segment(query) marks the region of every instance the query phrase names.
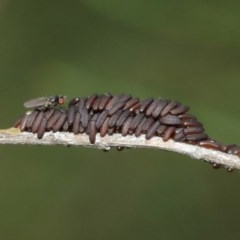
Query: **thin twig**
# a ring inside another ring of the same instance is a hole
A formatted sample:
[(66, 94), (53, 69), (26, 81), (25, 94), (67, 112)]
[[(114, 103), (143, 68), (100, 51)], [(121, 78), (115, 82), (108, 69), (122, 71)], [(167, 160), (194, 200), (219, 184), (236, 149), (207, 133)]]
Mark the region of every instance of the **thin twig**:
[(19, 144), (42, 145), (63, 145), (68, 146), (72, 145), (79, 146), (92, 147), (100, 149), (108, 150), (112, 147), (148, 148), (159, 149), (171, 151), (190, 156), (190, 157), (201, 160), (204, 160), (210, 163), (214, 163), (222, 165), (230, 169), (240, 169), (240, 158), (234, 155), (225, 153), (219, 151), (208, 149), (194, 145), (184, 143), (176, 142), (172, 140), (165, 142), (159, 137), (154, 137), (149, 140), (146, 140), (144, 135), (139, 137), (131, 136), (126, 136), (124, 137), (120, 134), (115, 134), (111, 136), (108, 135), (102, 138), (98, 133), (97, 135), (95, 144), (90, 144), (88, 135), (82, 134), (74, 135), (73, 133), (63, 132), (45, 132), (43, 139), (38, 139), (36, 134), (25, 132), (21, 132), (15, 128), (9, 128), (11, 129), (0, 130), (0, 144)]

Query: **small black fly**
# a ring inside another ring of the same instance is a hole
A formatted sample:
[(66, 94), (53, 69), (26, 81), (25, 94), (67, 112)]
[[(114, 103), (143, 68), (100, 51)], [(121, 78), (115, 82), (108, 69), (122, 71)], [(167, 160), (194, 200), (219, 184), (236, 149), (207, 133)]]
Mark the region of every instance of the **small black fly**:
[(43, 97), (32, 99), (30, 100), (25, 102), (24, 105), (25, 108), (49, 108), (54, 107), (58, 105), (62, 105), (66, 102), (67, 98), (66, 96), (58, 95), (60, 96), (55, 95), (57, 96)]

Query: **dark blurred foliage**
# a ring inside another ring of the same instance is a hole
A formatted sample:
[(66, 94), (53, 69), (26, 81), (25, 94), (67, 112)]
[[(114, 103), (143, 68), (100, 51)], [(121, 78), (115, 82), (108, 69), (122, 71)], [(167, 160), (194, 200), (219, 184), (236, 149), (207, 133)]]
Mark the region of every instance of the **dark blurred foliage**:
[[(205, 128), (211, 137), (226, 143), (240, 142), (238, 123), (240, 115), (237, 105), (239, 101), (240, 51), (240, 4), (235, 1), (188, 1), (134, 0), (128, 1), (92, 0), (46, 1), (34, 0), (13, 1), (2, 0), (0, 4), (0, 64), (1, 128), (10, 127), (16, 118), (25, 112), (22, 103), (30, 98), (55, 94), (65, 94), (70, 97), (109, 92), (116, 93), (126, 92), (143, 98), (149, 96), (171, 98), (191, 106), (191, 112), (198, 116), (199, 120), (205, 123)], [(174, 153), (152, 150), (137, 149), (120, 152), (113, 150), (107, 153), (92, 149), (69, 147), (1, 146), (0, 157), (0, 238), (5, 240), (10, 239), (90, 239), (219, 239), (238, 239), (240, 231), (238, 221), (240, 213), (239, 207), (240, 195), (238, 191), (240, 176), (238, 172), (228, 174), (226, 170), (214, 170), (208, 165)]]

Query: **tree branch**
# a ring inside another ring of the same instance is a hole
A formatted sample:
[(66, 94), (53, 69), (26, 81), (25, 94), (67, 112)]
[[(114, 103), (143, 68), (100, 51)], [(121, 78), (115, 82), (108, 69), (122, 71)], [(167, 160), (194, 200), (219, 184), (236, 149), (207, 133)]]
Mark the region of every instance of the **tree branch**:
[(111, 136), (107, 135), (105, 137), (101, 138), (99, 134), (97, 134), (95, 144), (90, 144), (88, 134), (82, 134), (74, 135), (73, 133), (63, 132), (45, 132), (43, 139), (38, 139), (36, 134), (25, 132), (21, 132), (16, 128), (11, 128), (9, 129), (0, 130), (0, 144), (20, 144), (43, 145), (60, 145), (71, 146), (69, 145), (79, 146), (92, 147), (105, 150), (110, 150), (111, 147), (119, 147), (142, 148), (148, 148), (159, 149), (176, 152), (182, 154), (187, 155), (193, 158), (200, 160), (204, 160), (210, 163), (214, 163), (222, 165), (229, 169), (240, 169), (240, 158), (237, 156), (219, 151), (208, 149), (194, 145), (184, 143), (176, 142), (172, 140), (165, 142), (159, 137), (154, 137), (147, 141), (145, 137), (143, 134), (139, 137), (131, 136), (126, 136), (124, 137), (120, 134), (115, 134)]

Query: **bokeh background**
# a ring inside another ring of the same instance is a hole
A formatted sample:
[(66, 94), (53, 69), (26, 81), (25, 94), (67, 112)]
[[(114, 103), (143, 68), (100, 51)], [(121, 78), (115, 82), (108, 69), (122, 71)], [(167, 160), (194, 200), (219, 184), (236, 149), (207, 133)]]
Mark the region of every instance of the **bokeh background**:
[[(0, 0), (0, 77), (1, 111), (0, 128), (8, 128), (25, 111), (22, 105), (24, 101), (31, 98), (56, 94), (64, 94), (71, 97), (110, 92), (114, 94), (125, 92), (142, 98), (151, 96), (171, 98), (191, 106), (191, 111), (203, 122), (209, 135), (225, 143), (240, 143), (239, 121), (240, 53), (240, 4), (235, 1), (226, 1), (128, 0), (71, 0), (67, 1), (55, 0), (42, 1), (38, 0)], [(72, 147), (0, 146), (0, 238), (5, 240), (12, 239), (52, 239), (87, 239), (91, 240), (134, 239), (239, 239), (239, 230), (240, 174), (236, 171), (229, 175), (225, 169), (214, 170), (208, 165), (174, 153), (145, 149), (127, 150), (119, 153), (115, 150), (105, 153), (98, 150)]]

